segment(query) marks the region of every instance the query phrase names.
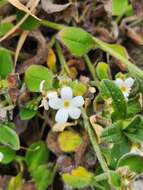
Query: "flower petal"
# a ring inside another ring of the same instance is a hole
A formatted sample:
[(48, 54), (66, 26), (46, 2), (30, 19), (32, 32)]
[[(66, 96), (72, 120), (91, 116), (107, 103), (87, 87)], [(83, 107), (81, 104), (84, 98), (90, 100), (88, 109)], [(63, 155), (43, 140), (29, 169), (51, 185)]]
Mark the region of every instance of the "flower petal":
[(130, 77), (126, 79), (125, 78), (125, 83), (128, 88), (131, 88), (132, 87), (134, 83), (134, 79)]
[(49, 108), (48, 102), (46, 98), (43, 98), (41, 102), (41, 105), (38, 107), (44, 107), (45, 110), (48, 110)]
[(67, 109), (62, 108), (57, 111), (55, 119), (57, 123), (63, 123), (67, 122), (68, 118), (68, 113)]
[(120, 87), (124, 86), (124, 81), (120, 78), (118, 78), (114, 81), (117, 86)]
[(50, 98), (49, 101), (49, 106), (52, 108), (57, 110), (58, 109), (62, 108), (63, 106), (63, 102), (60, 98), (56, 97), (52, 98)]
[(69, 87), (63, 87), (61, 90), (61, 98), (64, 99), (72, 99), (73, 95), (72, 89)]
[(54, 98), (58, 96), (57, 92), (55, 91), (51, 91), (47, 93), (46, 97), (50, 99), (50, 98)]
[(80, 109), (75, 107), (71, 107), (69, 110), (69, 116), (73, 119), (78, 119), (80, 117), (81, 111)]
[(82, 107), (84, 103), (84, 100), (82, 96), (77, 96), (73, 98), (71, 102), (71, 105), (74, 107)]

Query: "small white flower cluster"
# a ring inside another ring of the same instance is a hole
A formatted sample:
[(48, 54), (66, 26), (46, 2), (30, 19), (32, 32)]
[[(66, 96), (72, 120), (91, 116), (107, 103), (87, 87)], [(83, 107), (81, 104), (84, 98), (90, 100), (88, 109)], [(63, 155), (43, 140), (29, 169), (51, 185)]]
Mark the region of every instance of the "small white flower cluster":
[[(81, 110), (80, 109), (83, 105), (84, 104), (84, 100), (82, 96), (79, 96), (73, 97), (73, 92), (71, 88), (66, 86), (62, 88), (60, 92), (60, 99), (58, 96), (57, 92), (48, 92), (46, 96), (47, 97), (43, 97), (40, 107), (43, 106), (44, 106), (45, 110), (48, 110), (49, 108), (49, 107), (55, 110), (58, 110), (56, 114), (55, 119), (57, 123), (63, 123), (67, 122), (67, 121), (69, 117), (73, 119), (77, 119), (79, 118), (81, 114)], [(44, 82), (42, 81), (40, 85), (40, 90), (42, 93), (43, 87)]]
[(126, 100), (128, 100), (129, 95), (132, 87), (134, 83), (134, 79), (130, 77), (128, 78), (127, 78), (124, 80), (120, 78), (118, 78), (115, 80), (115, 84), (120, 88)]

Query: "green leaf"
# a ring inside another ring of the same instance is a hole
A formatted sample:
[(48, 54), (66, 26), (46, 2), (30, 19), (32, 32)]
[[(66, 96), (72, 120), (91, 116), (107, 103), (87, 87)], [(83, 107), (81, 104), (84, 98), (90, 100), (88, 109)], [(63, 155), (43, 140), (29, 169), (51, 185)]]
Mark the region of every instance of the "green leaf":
[(13, 161), (16, 155), (15, 151), (10, 148), (6, 146), (0, 146), (0, 152), (3, 153), (4, 156), (1, 162), (3, 164), (7, 164)]
[(134, 64), (128, 60), (129, 58), (128, 54), (127, 56), (127, 52), (126, 50), (123, 46), (116, 44), (109, 44), (102, 41), (94, 37), (93, 38), (95, 42), (95, 45), (99, 48), (108, 53), (114, 57), (119, 60), (126, 66), (129, 71), (131, 75), (134, 75), (143, 79), (143, 71)]
[(104, 79), (108, 79), (109, 77), (109, 68), (108, 64), (103, 62), (99, 62), (96, 68), (96, 72), (98, 77), (100, 80)]
[(82, 83), (75, 81), (74, 80), (71, 84), (71, 88), (72, 86), (74, 96), (82, 96), (86, 93), (87, 89), (86, 85)]
[(128, 6), (128, 0), (112, 0), (112, 15), (114, 16), (118, 16), (122, 15)]
[(32, 176), (35, 181), (37, 189), (38, 190), (46, 190), (49, 185), (51, 185), (51, 184), (53, 180), (53, 171), (50, 169), (49, 169), (47, 165), (40, 165), (40, 166), (36, 168), (37, 169), (32, 172)]
[(110, 151), (110, 153), (108, 159), (109, 164), (112, 169), (115, 169), (116, 166), (118, 161), (124, 154), (129, 152), (130, 150), (130, 146), (128, 141), (123, 135), (122, 138), (119, 142), (116, 142)]
[(13, 24), (11, 23), (1, 23), (0, 26), (0, 37), (4, 35), (13, 28)]
[(121, 140), (122, 136), (121, 128), (121, 124), (122, 123), (119, 122), (115, 123), (110, 126), (105, 128), (102, 133), (101, 136), (102, 141), (111, 142), (119, 142)]
[(94, 40), (93, 40), (91, 35), (87, 32), (80, 28), (72, 27), (65, 27), (64, 29), (60, 31), (58, 35), (58, 39), (65, 45), (74, 56), (78, 56), (79, 57), (84, 55), (90, 51), (95, 45)]
[(31, 145), (28, 149), (26, 153), (26, 159), (25, 157), (26, 161), (27, 165), (28, 165), (29, 171), (35, 171), (33, 170), (37, 169), (37, 167), (43, 164), (46, 164), (49, 159), (49, 150), (47, 148), (46, 144), (44, 142), (40, 141), (38, 142), (36, 142)]
[(1, 47), (0, 48), (0, 77), (3, 79), (5, 79), (9, 73), (11, 73), (13, 68), (13, 64), (11, 55), (9, 51), (8, 50)]
[(120, 188), (121, 184), (121, 177), (118, 173), (114, 171), (110, 171), (111, 184), (116, 188)]
[(91, 185), (93, 180), (93, 173), (89, 172), (83, 167), (80, 167), (73, 169), (71, 173), (70, 174), (68, 173), (64, 173), (62, 176), (63, 179), (65, 183), (66, 183), (72, 187), (75, 188), (83, 188)]
[(126, 116), (127, 107), (126, 105), (126, 101), (124, 97), (122, 92), (121, 91), (116, 85), (114, 82), (107, 79), (104, 79), (101, 83), (100, 88), (101, 92), (103, 95), (104, 97), (104, 93), (112, 98), (113, 105), (115, 113), (114, 116), (116, 115), (116, 118), (125, 118)]
[[(40, 25), (40, 21), (36, 20), (34, 17), (30, 16), (29, 16), (20, 27), (25, 30), (33, 30), (39, 27)], [(20, 21), (25, 15), (25, 13), (21, 11), (18, 11), (17, 14), (17, 21)]]
[(26, 70), (25, 77), (25, 81), (27, 86), (30, 91), (35, 92), (39, 92), (40, 90), (40, 85), (41, 81), (45, 81), (44, 85), (44, 89), (47, 90), (51, 89), (52, 87), (53, 79), (53, 75), (51, 71), (47, 68), (42, 66), (37, 65), (33, 65), (31, 66)]
[(8, 146), (15, 150), (19, 150), (20, 148), (20, 143), (19, 138), (15, 131), (4, 124), (1, 124), (0, 127), (0, 143)]
[(22, 189), (23, 182), (22, 173), (20, 173), (16, 176), (11, 178), (10, 182), (9, 182), (7, 190), (18, 190)]
[(37, 113), (37, 110), (29, 109), (25, 107), (21, 109), (20, 112), (20, 119), (23, 120), (28, 120), (33, 118), (33, 116), (34, 118)]
[(129, 132), (134, 132), (140, 128), (143, 128), (142, 125), (143, 127), (143, 121), (141, 116), (139, 115), (137, 115), (133, 118), (132, 119), (128, 125), (126, 126), (125, 130)]
[(142, 143), (143, 139), (143, 120), (141, 116), (137, 115), (138, 116), (135, 116), (127, 126), (126, 126), (124, 134), (130, 139), (128, 140), (130, 140), (135, 143)]
[[(80, 135), (78, 135), (80, 134), (75, 132), (69, 131), (64, 131), (60, 133), (58, 137), (58, 139), (59, 147), (60, 147), (62, 151), (67, 152), (72, 152), (76, 150), (80, 145), (82, 143), (82, 139)], [(67, 141), (68, 138), (68, 143), (66, 143)]]
[(124, 155), (123, 155), (118, 162), (117, 167), (117, 168), (125, 166), (128, 166), (130, 170), (134, 172), (139, 173), (143, 172), (143, 157), (140, 155), (133, 153), (128, 153)]
[(141, 106), (141, 105), (138, 99), (134, 99), (136, 100), (132, 100), (128, 102), (127, 103), (127, 117), (132, 117), (138, 113), (140, 113), (142, 109)]

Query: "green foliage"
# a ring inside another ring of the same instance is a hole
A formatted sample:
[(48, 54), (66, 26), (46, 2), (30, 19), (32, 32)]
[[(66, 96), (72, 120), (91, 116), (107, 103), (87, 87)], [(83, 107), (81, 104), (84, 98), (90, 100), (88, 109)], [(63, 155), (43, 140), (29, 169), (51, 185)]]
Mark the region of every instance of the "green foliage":
[(118, 173), (114, 171), (110, 171), (111, 184), (116, 188), (119, 188), (120, 190), (121, 182), (121, 177)]
[(13, 63), (12, 58), (10, 53), (7, 49), (0, 47), (0, 78), (5, 79), (10, 72), (11, 74), (13, 67)]
[(31, 146), (30, 145), (26, 153), (26, 155), (25, 159), (27, 164), (30, 171), (33, 171), (37, 169), (37, 167), (39, 167), (41, 165), (46, 164), (49, 159), (49, 150), (47, 148), (46, 144), (44, 142), (41, 141), (33, 143)]
[[(70, 131), (65, 131), (61, 133), (60, 132), (58, 139), (59, 145), (62, 151), (67, 152), (72, 152), (76, 150), (80, 145), (82, 143), (82, 139), (80, 135), (78, 133)], [(68, 144), (67, 142), (68, 140)]]
[(103, 148), (103, 153), (106, 158), (107, 162), (110, 167), (110, 168), (115, 169), (118, 161), (122, 156), (130, 151), (130, 146), (128, 140), (124, 137), (126, 136), (122, 136), (122, 138), (119, 142), (118, 140), (114, 143), (112, 148), (104, 149)]
[(20, 149), (20, 145), (19, 138), (15, 131), (8, 126), (4, 124), (0, 124), (0, 143), (4, 145), (6, 145), (13, 149), (14, 150), (18, 150)]
[(104, 98), (104, 95), (112, 98), (112, 101), (114, 109), (115, 113), (114, 111), (114, 116), (112, 117), (117, 118), (125, 118), (126, 116), (127, 107), (125, 99), (120, 89), (116, 86), (114, 82), (107, 79), (103, 79), (105, 80), (102, 80), (100, 87), (101, 93), (103, 96)]
[(93, 40), (91, 35), (82, 29), (81, 28), (71, 27), (65, 27), (64, 29), (60, 31), (58, 35), (58, 39), (66, 46), (73, 55), (80, 57), (89, 52), (95, 45), (94, 40)]
[(85, 84), (75, 81), (71, 83), (71, 86), (73, 90), (74, 95), (77, 96), (83, 96), (87, 90), (87, 88)]
[(0, 26), (0, 37), (4, 35), (13, 28), (13, 24), (8, 22), (9, 23), (1, 23)]
[(141, 173), (143, 170), (143, 163), (142, 165), (143, 161), (143, 157), (141, 155), (133, 153), (128, 153), (124, 155), (119, 159), (117, 166), (119, 169), (119, 167), (128, 166), (130, 170), (135, 172), (137, 173)]
[(101, 137), (102, 141), (111, 142), (119, 142), (121, 140), (122, 136), (122, 131), (120, 130), (122, 130), (121, 126), (122, 128), (122, 123), (120, 122), (116, 122), (118, 123), (115, 123), (110, 126), (105, 128), (102, 133)]
[(125, 132), (124, 132), (125, 134), (132, 142), (137, 143), (142, 143), (143, 139), (143, 118), (141, 116), (137, 115), (131, 120), (131, 122), (129, 124), (126, 128)]
[(49, 185), (51, 185), (51, 184), (53, 180), (53, 173), (52, 169), (48, 168), (48, 166), (46, 165), (40, 165), (40, 166), (36, 168), (37, 169), (32, 172), (32, 176), (36, 184), (37, 190), (46, 190)]
[(13, 161), (16, 155), (15, 151), (10, 148), (6, 146), (0, 146), (0, 152), (3, 153), (4, 156), (1, 162), (3, 164), (7, 164)]
[(20, 111), (20, 116), (21, 120), (28, 120), (33, 118), (37, 113), (37, 111), (35, 110), (29, 109), (24, 107), (24, 109), (23, 107)]
[(103, 62), (99, 62), (96, 68), (96, 72), (98, 77), (100, 80), (107, 79), (109, 78), (109, 68), (108, 64)]
[(16, 176), (11, 178), (10, 182), (8, 186), (7, 190), (20, 190), (21, 189), (23, 184), (22, 173), (20, 173)]
[(143, 71), (134, 64), (129, 61), (129, 57), (125, 48), (122, 46), (118, 44), (109, 44), (102, 41), (94, 37), (95, 45), (102, 50), (108, 53), (112, 56), (121, 61), (125, 66), (129, 70), (130, 74), (138, 77), (142, 79), (143, 79)]
[(25, 82), (28, 88), (31, 92), (39, 92), (40, 90), (40, 85), (41, 81), (45, 81), (44, 85), (44, 89), (47, 90), (51, 89), (52, 87), (53, 79), (53, 75), (51, 71), (47, 68), (42, 66), (37, 65), (33, 65), (31, 66), (26, 70), (25, 75)]
[(127, 102), (127, 117), (132, 117), (141, 112), (142, 108), (141, 109), (141, 105), (138, 99), (133, 99), (135, 100), (131, 100)]
[[(31, 16), (30, 15), (20, 27), (25, 30), (33, 30), (39, 27), (40, 25), (40, 21), (37, 20), (33, 17)], [(21, 11), (18, 11), (17, 14), (17, 21), (20, 21), (25, 15), (25, 13)]]
[(86, 169), (82, 167), (78, 167), (78, 168), (72, 170), (71, 174), (67, 173), (64, 173), (62, 176), (63, 179), (65, 183), (66, 183), (74, 188), (82, 188), (92, 185), (93, 175), (92, 173), (87, 171)]
[(28, 120), (34, 118), (37, 113), (39, 101), (39, 97), (38, 99), (34, 99), (29, 101), (30, 102), (27, 102), (25, 107), (23, 107), (20, 111), (20, 116), (21, 120)]
[(112, 14), (113, 16), (117, 16), (122, 15), (127, 8), (128, 6), (128, 0), (112, 0)]

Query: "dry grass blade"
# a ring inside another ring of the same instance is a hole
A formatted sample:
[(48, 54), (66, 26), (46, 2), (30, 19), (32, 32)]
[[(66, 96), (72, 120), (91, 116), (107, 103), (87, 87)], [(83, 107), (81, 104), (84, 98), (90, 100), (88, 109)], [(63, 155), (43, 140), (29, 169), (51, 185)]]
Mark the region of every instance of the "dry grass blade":
[(1, 24), (15, 21), (16, 19), (16, 15), (13, 15), (9, 16), (5, 18), (1, 21)]
[(15, 72), (16, 65), (20, 51), (29, 33), (29, 31), (23, 31), (19, 39), (16, 50), (15, 54), (14, 63), (14, 69), (13, 69)]
[[(40, 0), (36, 0), (35, 2), (32, 1), (34, 0), (29, 1), (32, 2), (33, 2), (32, 7), (31, 7), (30, 12), (28, 8), (28, 12), (26, 12), (27, 8), (27, 7), (23, 5), (26, 9), (25, 10), (26, 14), (14, 27), (1, 38), (0, 37), (0, 42), (1, 42), (7, 38), (8, 37), (16, 31), (14, 30), (17, 30), (29, 16), (30, 15), (32, 14), (33, 15), (32, 13), (35, 9), (38, 4), (39, 4)], [(14, 5), (15, 0), (9, 0), (13, 2)], [(17, 4), (16, 5), (17, 7)], [(21, 8), (20, 9), (21, 11)]]
[[(19, 2), (21, 1), (15, 0), (9, 0), (7, 1), (18, 9), (27, 13), (32, 16), (36, 19), (40, 21), (40, 19), (33, 14), (32, 13), (32, 7), (31, 5), (31, 10), (30, 10), (25, 6), (21, 3)], [(31, 3), (29, 2), (31, 1), (27, 2), (32, 5), (33, 2), (34, 3), (37, 5), (37, 4), (36, 0), (35, 2), (32, 0), (32, 3)], [(33, 7), (34, 5), (33, 3)]]

